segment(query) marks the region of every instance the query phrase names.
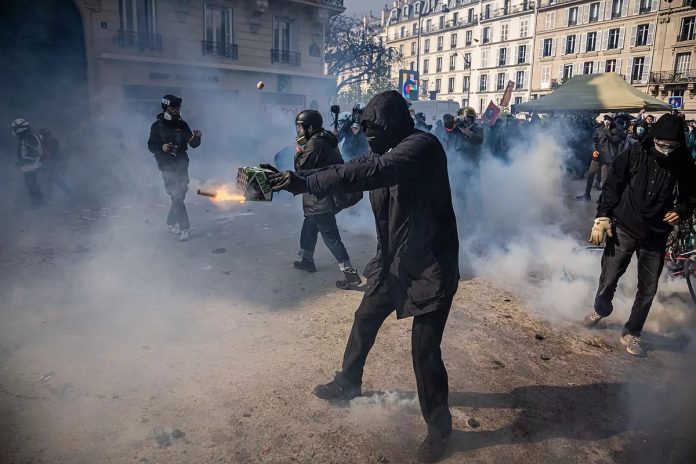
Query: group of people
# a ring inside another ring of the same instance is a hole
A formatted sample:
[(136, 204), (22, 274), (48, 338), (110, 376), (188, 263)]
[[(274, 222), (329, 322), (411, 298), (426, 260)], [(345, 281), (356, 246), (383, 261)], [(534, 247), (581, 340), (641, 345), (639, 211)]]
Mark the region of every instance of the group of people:
[(65, 164), (60, 153), (60, 144), (49, 128), (41, 128), (38, 132), (34, 131), (28, 121), (22, 118), (17, 118), (11, 124), (12, 134), (17, 138), (16, 157), (16, 165), (23, 175), (31, 206), (38, 207), (44, 203), (45, 195), (43, 185), (54, 185), (61, 189), (68, 199), (72, 200), (74, 196), (74, 191), (65, 174)]

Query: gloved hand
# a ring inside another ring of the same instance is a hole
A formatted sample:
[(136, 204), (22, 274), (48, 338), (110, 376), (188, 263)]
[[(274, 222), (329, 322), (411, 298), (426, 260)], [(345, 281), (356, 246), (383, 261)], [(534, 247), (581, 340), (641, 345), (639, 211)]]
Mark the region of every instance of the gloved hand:
[(593, 245), (600, 246), (603, 241), (604, 241), (606, 236), (612, 237), (611, 220), (607, 217), (600, 217), (595, 219), (593, 227), (591, 232), (591, 236), (589, 240)]
[(592, 158), (594, 159), (598, 159), (600, 154), (597, 150), (596, 150), (592, 152)]
[(295, 195), (307, 193), (308, 189), (306, 179), (298, 175), (292, 171), (283, 171), (283, 172), (268, 174), (268, 180), (274, 192), (285, 190)]
[(264, 163), (263, 163), (259, 165), (260, 168), (271, 171), (274, 173), (278, 173), (280, 172), (277, 168), (270, 164)]
[(163, 152), (167, 153), (172, 149), (173, 145), (169, 143), (165, 143), (167, 144), (163, 144), (162, 147), (161, 146)]

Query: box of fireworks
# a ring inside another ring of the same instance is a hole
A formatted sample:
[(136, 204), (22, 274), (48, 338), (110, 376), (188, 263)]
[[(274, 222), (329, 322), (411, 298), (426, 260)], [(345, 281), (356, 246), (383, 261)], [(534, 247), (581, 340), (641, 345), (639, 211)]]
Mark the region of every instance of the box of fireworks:
[(253, 201), (272, 201), (273, 195), (270, 183), (268, 182), (267, 175), (272, 172), (258, 167), (239, 167), (237, 174), (237, 191), (248, 200)]

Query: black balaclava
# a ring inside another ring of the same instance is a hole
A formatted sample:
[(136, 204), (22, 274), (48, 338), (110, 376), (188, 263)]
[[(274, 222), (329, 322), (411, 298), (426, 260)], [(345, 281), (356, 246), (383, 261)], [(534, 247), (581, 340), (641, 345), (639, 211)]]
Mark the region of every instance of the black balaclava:
[(411, 116), (406, 100), (396, 91), (391, 90), (380, 93), (370, 100), (363, 110), (362, 125), (366, 133), (371, 150), (376, 154), (384, 154), (395, 146), (414, 131), (414, 122)]
[(683, 120), (674, 114), (666, 114), (659, 118), (652, 128), (650, 134), (653, 138), (654, 145), (650, 148), (659, 156), (668, 156), (683, 146), (684, 134)]

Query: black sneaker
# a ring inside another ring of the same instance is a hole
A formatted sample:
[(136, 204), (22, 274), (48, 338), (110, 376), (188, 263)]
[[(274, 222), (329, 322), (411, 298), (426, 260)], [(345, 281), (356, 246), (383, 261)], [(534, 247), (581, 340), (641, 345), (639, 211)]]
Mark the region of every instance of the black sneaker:
[(295, 261), (293, 264), (294, 268), (299, 270), (303, 270), (311, 273), (316, 272), (316, 267), (314, 261), (303, 258), (302, 257), (301, 261)]
[(317, 386), (313, 391), (314, 395), (321, 399), (328, 401), (337, 400), (350, 400), (361, 395), (361, 386), (351, 383), (345, 378), (341, 372), (336, 372), (335, 379), (327, 384)]
[(358, 286), (362, 283), (361, 279), (356, 270), (352, 269), (347, 270), (343, 271), (345, 278), (344, 280), (338, 281), (336, 283), (337, 288), (345, 290), (349, 290)]
[(420, 446), (418, 452), (418, 460), (423, 463), (434, 463), (439, 461), (443, 457), (449, 436), (444, 437), (438, 437), (428, 434), (423, 442)]
[(591, 200), (591, 196), (589, 195), (582, 194), (575, 197), (577, 201), (578, 200), (589, 201)]

